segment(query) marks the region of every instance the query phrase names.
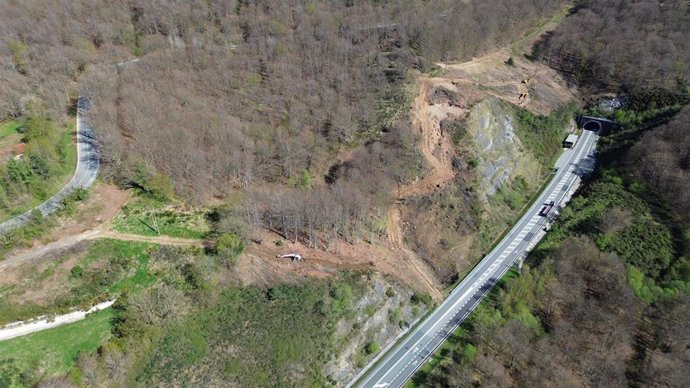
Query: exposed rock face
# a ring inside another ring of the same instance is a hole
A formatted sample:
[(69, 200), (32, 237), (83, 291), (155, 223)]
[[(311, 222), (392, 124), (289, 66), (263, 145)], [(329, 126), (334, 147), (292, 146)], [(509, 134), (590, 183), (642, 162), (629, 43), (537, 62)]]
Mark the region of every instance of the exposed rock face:
[(504, 103), (490, 96), (473, 107), (467, 122), (468, 140), (473, 142), (478, 161), (476, 171), (481, 191), (486, 196), (492, 196), (505, 183), (516, 176), (521, 175), (529, 181), (536, 181), (539, 168), (539, 163), (531, 154), (527, 153), (515, 132), (513, 111)]
[(414, 309), (410, 301), (412, 291), (398, 284), (389, 281), (378, 274), (371, 274), (368, 291), (355, 303), (355, 312), (351, 318), (341, 320), (336, 327), (336, 337), (338, 352), (323, 368), (324, 375), (330, 377), (337, 386), (343, 386), (349, 382), (360, 369), (357, 365), (358, 358), (362, 358), (363, 350), (368, 343), (376, 342), (382, 349), (393, 341), (403, 330), (400, 323), (406, 321), (408, 325), (423, 313), (424, 305), (418, 306), (417, 315), (413, 314)]

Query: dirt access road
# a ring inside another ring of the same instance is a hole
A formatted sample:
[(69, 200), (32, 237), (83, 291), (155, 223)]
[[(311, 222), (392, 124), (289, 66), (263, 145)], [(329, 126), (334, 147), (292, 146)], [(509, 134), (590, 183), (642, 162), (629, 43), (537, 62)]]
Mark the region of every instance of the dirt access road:
[(203, 247), (203, 240), (177, 238), (166, 236), (145, 236), (121, 233), (108, 230), (97, 229), (93, 229), (74, 235), (68, 236), (53, 242), (37, 247), (28, 250), (9, 257), (0, 262), (0, 271), (12, 267), (43, 258), (47, 255), (54, 255), (67, 250), (80, 242), (106, 238), (118, 240), (143, 242), (163, 245), (180, 246), (190, 246)]

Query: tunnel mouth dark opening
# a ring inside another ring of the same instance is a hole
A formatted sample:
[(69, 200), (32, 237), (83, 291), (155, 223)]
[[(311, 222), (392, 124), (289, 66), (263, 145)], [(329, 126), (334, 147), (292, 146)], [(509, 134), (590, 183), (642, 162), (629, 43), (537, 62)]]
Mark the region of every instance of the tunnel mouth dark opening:
[(583, 129), (585, 130), (596, 131), (601, 131), (601, 125), (599, 122), (593, 121), (588, 121), (583, 125)]

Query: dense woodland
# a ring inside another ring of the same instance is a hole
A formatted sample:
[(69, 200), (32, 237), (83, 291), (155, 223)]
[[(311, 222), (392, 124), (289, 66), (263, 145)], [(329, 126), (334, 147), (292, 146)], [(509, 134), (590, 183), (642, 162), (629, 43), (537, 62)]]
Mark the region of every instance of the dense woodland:
[(645, 133), (640, 140), (632, 149), (626, 159), (627, 165), (636, 175), (655, 188), (658, 192), (663, 193), (674, 213), (678, 215), (686, 224), (690, 224), (690, 110), (686, 107), (668, 123), (652, 131)]
[[(545, 0), (461, 2), (446, 0), (419, 2), (357, 1), (333, 2), (283, 1), (199, 1), (185, 2), (111, 1), (94, 9), (89, 1), (64, 2), (22, 1), (0, 4), (0, 52), (3, 64), (0, 75), (5, 82), (0, 94), (0, 117), (27, 116), (27, 102), (39, 98), (55, 120), (63, 119), (77, 92), (92, 98), (91, 116), (101, 142), (105, 177), (127, 187), (135, 187), (159, 197), (177, 196), (197, 204), (241, 190), (254, 200), (243, 205), (247, 223), (269, 225), (291, 239), (302, 238), (311, 245), (326, 244), (333, 235), (352, 240), (371, 232), (394, 187), (418, 176), (425, 169), (406, 116), (413, 86), (409, 70), (425, 71), (435, 60), (467, 58), (504, 42), (564, 5), (563, 0)], [(349, 158), (334, 166), (333, 156), (349, 149)], [(142, 60), (119, 66), (115, 64), (137, 57)], [(321, 241), (315, 239), (315, 230), (323, 232)]]
[(687, 349), (690, 344), (686, 322), (690, 317), (690, 197), (690, 146), (688, 96), (688, 7), (684, 2), (629, 1), (601, 1), (580, 2), (565, 22), (536, 46), (536, 52), (587, 90), (623, 93), (623, 106), (614, 112), (594, 105), (590, 113), (615, 117), (623, 126), (600, 142), (600, 165), (529, 258), (519, 276), (510, 277), (454, 336), (451, 345), (434, 360), (436, 367), (417, 375), (416, 383), (432, 386), (652, 386), (683, 387), (689, 382)]
[(690, 77), (690, 40), (690, 17), (687, 2), (680, 0), (669, 1), (641, 0), (591, 0), (576, 2), (573, 12), (553, 33), (547, 35), (534, 49), (534, 55), (544, 60), (582, 86), (595, 91), (632, 91), (638, 88), (662, 87), (671, 90), (685, 87)]

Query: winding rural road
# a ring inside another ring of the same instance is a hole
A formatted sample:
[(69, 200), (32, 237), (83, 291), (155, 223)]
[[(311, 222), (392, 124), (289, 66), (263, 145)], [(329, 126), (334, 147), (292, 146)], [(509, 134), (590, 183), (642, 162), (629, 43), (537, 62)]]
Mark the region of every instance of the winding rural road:
[(400, 387), (410, 378), (481, 301), (501, 278), (517, 261), (521, 260), (543, 235), (547, 221), (546, 217), (539, 216), (543, 205), (554, 201), (557, 207), (568, 201), (582, 176), (590, 172), (594, 168), (595, 148), (598, 135), (591, 131), (584, 131), (574, 148), (565, 150), (556, 163), (557, 170), (552, 180), (530, 208), (501, 241), (459, 284), (441, 304), (420, 324), (413, 329), (408, 335), (372, 361), (349, 385), (370, 388)]
[(35, 208), (17, 216), (0, 224), (0, 234), (5, 233), (11, 229), (24, 225), (30, 218), (31, 212), (37, 209), (45, 216), (60, 208), (64, 199), (70, 195), (77, 188), (89, 188), (95, 180), (98, 174), (100, 166), (100, 160), (98, 146), (94, 130), (88, 123), (83, 114), (89, 109), (89, 103), (86, 98), (79, 96), (77, 104), (77, 164), (75, 172), (68, 184), (50, 198)]

